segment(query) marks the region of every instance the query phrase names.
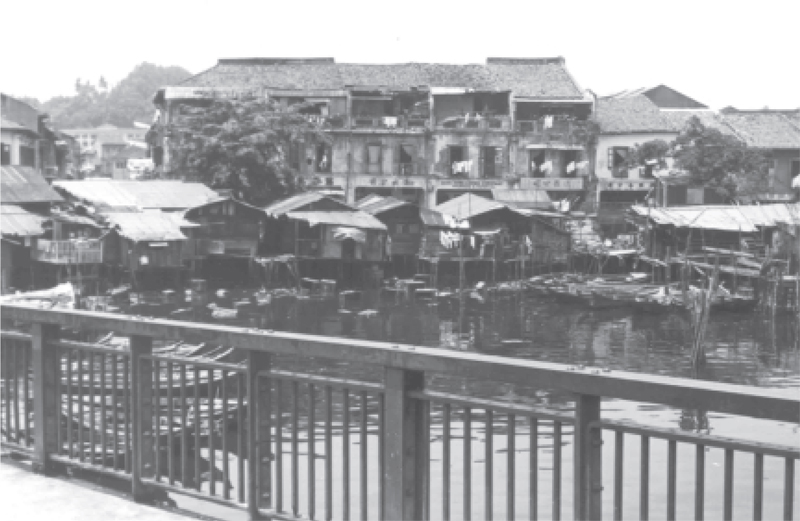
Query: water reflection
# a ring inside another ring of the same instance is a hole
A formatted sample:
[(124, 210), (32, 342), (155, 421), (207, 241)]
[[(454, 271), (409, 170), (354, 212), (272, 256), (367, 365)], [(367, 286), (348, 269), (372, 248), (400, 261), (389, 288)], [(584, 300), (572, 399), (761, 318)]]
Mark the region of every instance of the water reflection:
[[(764, 387), (800, 387), (800, 360), (795, 329), (789, 317), (780, 317), (773, 323), (766, 322), (757, 314), (719, 312), (712, 315), (707, 334), (707, 360), (699, 367), (692, 367), (689, 348), (691, 333), (690, 316), (677, 313), (652, 314), (624, 308), (604, 310), (584, 308), (551, 299), (514, 294), (488, 297), (482, 302), (466, 297), (463, 312), (459, 312), (458, 300), (410, 301), (383, 300), (377, 293), (364, 293), (361, 298), (348, 301), (345, 308), (337, 301), (300, 300), (277, 313), (274, 328), (308, 333), (348, 337), (471, 351), (516, 358), (682, 377)], [(465, 392), (535, 405), (567, 409), (573, 407), (570, 394), (508, 386), (495, 382), (464, 381), (435, 376), (429, 385), (453, 392)], [(705, 411), (686, 410), (677, 414), (661, 414), (664, 425), (699, 432), (708, 432), (711, 428)], [(354, 370), (370, 379), (379, 379), (369, 369), (333, 364), (337, 370), (353, 376)], [(639, 411), (668, 410), (641, 404)], [(796, 434), (784, 442), (795, 443)]]

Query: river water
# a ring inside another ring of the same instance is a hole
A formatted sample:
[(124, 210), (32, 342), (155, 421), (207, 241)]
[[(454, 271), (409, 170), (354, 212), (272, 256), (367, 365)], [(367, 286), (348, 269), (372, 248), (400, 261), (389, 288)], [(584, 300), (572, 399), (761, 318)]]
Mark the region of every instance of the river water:
[[(351, 299), (288, 299), (286, 306), (274, 305), (269, 329), (400, 343), (599, 368), (610, 371), (627, 371), (800, 391), (800, 356), (790, 316), (780, 316), (771, 323), (756, 313), (713, 312), (706, 336), (706, 362), (695, 369), (690, 360), (690, 317), (682, 312), (655, 314), (626, 309), (595, 310), (544, 297), (500, 293), (481, 300), (468, 298), (462, 314), (454, 301), (402, 301), (366, 292)], [(800, 434), (796, 424), (747, 418), (692, 409), (679, 410), (656, 404), (607, 399), (602, 402), (602, 418), (630, 420), (651, 426), (793, 446), (800, 446)], [(492, 437), (494, 516), (505, 517), (507, 429), (503, 415), (495, 415), (495, 427), (486, 430), (482, 411), (476, 410), (472, 426), (472, 509), (474, 518), (484, 517), (486, 439)], [(575, 406), (571, 395), (553, 390), (428, 375), (427, 388), (570, 412)], [(541, 422), (539, 434), (539, 517), (551, 519), (552, 473), (555, 464), (553, 423)], [(624, 435), (624, 518), (639, 518), (639, 502), (641, 438), (633, 435)], [(650, 519), (666, 517), (667, 443), (654, 438), (650, 443)], [(279, 368), (372, 381), (381, 379), (380, 368), (318, 360), (313, 362), (279, 357)], [(677, 519), (694, 517), (695, 446), (678, 444)], [(443, 408), (436, 406), (431, 410), (431, 519), (441, 518)], [(754, 464), (752, 455), (738, 453), (734, 462), (734, 518), (752, 517)], [(464, 415), (454, 406), (452, 418), (452, 519), (462, 517)], [(706, 520), (722, 517), (724, 450), (706, 449)], [(781, 518), (785, 461), (767, 456), (764, 465), (764, 519)], [(565, 424), (562, 439), (563, 518), (571, 519), (572, 428)], [(614, 433), (603, 432), (604, 517), (612, 518)], [(377, 477), (377, 405), (371, 400), (368, 407), (367, 473)], [(516, 426), (517, 480), (524, 484), (527, 475), (528, 423), (519, 417)], [(351, 402), (350, 455), (360, 454), (358, 399)], [(307, 410), (314, 406), (318, 423), (325, 414), (320, 404), (314, 405), (301, 396), (301, 444), (308, 446)], [(343, 404), (337, 393), (334, 408), (335, 460), (340, 452)], [(529, 494), (521, 483), (515, 492), (518, 517), (528, 518)], [(350, 476), (354, 517), (359, 499), (359, 467), (356, 463)], [(367, 500), (369, 519), (377, 518), (377, 489), (371, 485)], [(317, 459), (325, 451), (319, 423), (313, 443)], [(323, 509), (321, 466), (316, 472), (318, 513)], [(290, 444), (284, 443), (281, 452), (285, 470), (291, 466)], [(306, 482), (307, 451), (300, 455), (300, 483)], [(287, 392), (282, 399), (282, 415), (288, 415), (291, 403)], [(343, 483), (337, 472), (333, 493), (340, 498)], [(287, 485), (284, 489), (284, 508), (291, 502)], [(305, 506), (309, 496), (302, 491), (299, 502)], [(795, 517), (800, 516), (800, 505), (795, 501)]]

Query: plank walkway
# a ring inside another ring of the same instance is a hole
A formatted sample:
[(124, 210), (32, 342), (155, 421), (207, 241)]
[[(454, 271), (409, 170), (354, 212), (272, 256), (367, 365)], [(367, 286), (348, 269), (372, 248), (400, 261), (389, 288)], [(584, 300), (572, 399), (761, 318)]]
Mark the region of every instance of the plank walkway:
[(3, 458), (0, 464), (0, 501), (4, 519), (16, 519), (73, 521), (84, 521), (89, 518), (110, 521), (132, 521), (145, 519), (155, 521), (185, 521), (192, 518), (134, 502), (130, 499), (92, 489), (88, 486), (76, 486), (73, 480), (43, 477)]

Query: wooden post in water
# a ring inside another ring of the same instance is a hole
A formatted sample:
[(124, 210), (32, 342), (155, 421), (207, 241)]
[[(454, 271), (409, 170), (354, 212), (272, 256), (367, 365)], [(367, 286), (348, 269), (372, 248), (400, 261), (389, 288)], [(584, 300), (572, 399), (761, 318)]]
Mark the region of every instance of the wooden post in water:
[(424, 384), (424, 372), (388, 367), (385, 371), (384, 383), (385, 387), (385, 427), (383, 483), (385, 519), (391, 521), (423, 519), (428, 462), (426, 449), (428, 441), (423, 428), (425, 421), (424, 415), (425, 405), (423, 401), (409, 396), (410, 392), (423, 390)]
[(59, 402), (60, 372), (58, 350), (56, 346), (51, 345), (59, 336), (59, 327), (53, 325), (34, 323), (32, 330), (32, 357), (35, 439), (33, 458), (33, 471), (45, 474), (52, 472), (50, 455), (58, 453), (58, 431), (60, 419), (61, 406)]
[(141, 336), (132, 336), (130, 340), (131, 366), (131, 408), (133, 412), (132, 423), (133, 442), (132, 447), (133, 460), (132, 471), (132, 491), (133, 499), (138, 502), (147, 501), (151, 495), (143, 481), (152, 478), (155, 474), (155, 461), (154, 442), (159, 426), (154, 424), (153, 417), (154, 408), (159, 406), (155, 401), (159, 398), (153, 394), (153, 360), (145, 357), (152, 355), (152, 338)]

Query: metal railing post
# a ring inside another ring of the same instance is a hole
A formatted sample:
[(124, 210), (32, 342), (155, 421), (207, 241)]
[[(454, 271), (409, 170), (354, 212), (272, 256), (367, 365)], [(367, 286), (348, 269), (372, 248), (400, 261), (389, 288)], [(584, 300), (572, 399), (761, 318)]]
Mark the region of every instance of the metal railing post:
[(32, 358), (34, 409), (34, 438), (33, 471), (45, 474), (52, 472), (52, 464), (49, 457), (58, 451), (58, 431), (60, 419), (60, 405), (58, 401), (60, 381), (60, 373), (58, 351), (51, 343), (58, 338), (60, 327), (48, 324), (34, 323), (32, 329)]
[(159, 426), (155, 425), (153, 419), (153, 408), (158, 406), (158, 397), (153, 394), (153, 363), (151, 359), (143, 357), (152, 354), (152, 338), (142, 336), (132, 336), (130, 342), (131, 361), (130, 366), (132, 424), (133, 439), (132, 444), (132, 492), (134, 501), (147, 501), (151, 495), (143, 482), (144, 479), (152, 478), (155, 474), (155, 465), (154, 442)]
[(408, 392), (423, 390), (424, 384), (424, 372), (394, 368), (386, 368), (384, 381), (385, 397), (385, 429), (383, 486), (385, 491), (383, 510), (387, 520), (410, 520), (423, 519), (423, 511), (425, 500), (427, 460), (424, 413), (425, 409), (423, 401), (409, 397)]
[(271, 354), (249, 351), (248, 356), (247, 386), (248, 424), (247, 456), (248, 460), (247, 495), (248, 511), (250, 519), (262, 519), (260, 508), (272, 509), (272, 467), (271, 462), (273, 457), (271, 445), (271, 383), (269, 379), (257, 376), (259, 372), (269, 371), (271, 367)]
[(575, 421), (574, 432), (575, 437), (574, 450), (574, 519), (578, 521), (585, 520), (602, 520), (602, 434), (600, 429), (592, 424), (600, 419), (600, 397), (595, 395), (578, 394), (576, 401)]

